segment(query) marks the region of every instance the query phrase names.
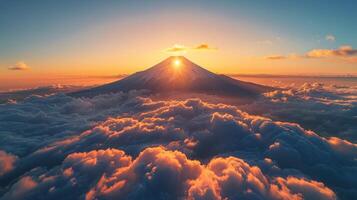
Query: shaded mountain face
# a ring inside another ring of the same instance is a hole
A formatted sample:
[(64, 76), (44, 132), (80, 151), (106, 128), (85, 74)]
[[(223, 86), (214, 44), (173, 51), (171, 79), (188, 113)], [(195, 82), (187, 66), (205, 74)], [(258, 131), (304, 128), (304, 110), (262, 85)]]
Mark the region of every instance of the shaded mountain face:
[(219, 75), (211, 72), (201, 67), (182, 56), (173, 56), (168, 58), (156, 65), (144, 71), (138, 72), (121, 80), (94, 88), (71, 93), (71, 95), (79, 97), (84, 96), (95, 96), (101, 94), (118, 92), (120, 91), (127, 92), (131, 90), (147, 90), (156, 93), (179, 92), (185, 92), (202, 93), (216, 95), (247, 97), (252, 97), (271, 90), (274, 88), (272, 88), (256, 84), (237, 80), (224, 75)]

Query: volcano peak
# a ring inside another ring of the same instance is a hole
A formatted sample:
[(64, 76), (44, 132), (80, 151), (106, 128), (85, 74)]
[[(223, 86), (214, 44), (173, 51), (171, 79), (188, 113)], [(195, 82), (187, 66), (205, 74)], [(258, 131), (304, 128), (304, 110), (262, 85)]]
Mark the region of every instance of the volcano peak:
[(213, 73), (194, 63), (185, 57), (183, 56), (170, 56), (152, 67), (140, 72), (135, 73), (121, 80), (94, 88), (73, 93), (74, 96), (93, 96), (105, 93), (112, 93), (121, 91), (126, 92), (132, 90), (147, 90), (156, 93), (163, 93), (177, 91), (195, 93), (202, 93), (218, 95), (248, 97), (252, 97), (273, 89), (272, 88), (252, 83), (245, 82), (234, 79), (224, 75), (220, 75)]

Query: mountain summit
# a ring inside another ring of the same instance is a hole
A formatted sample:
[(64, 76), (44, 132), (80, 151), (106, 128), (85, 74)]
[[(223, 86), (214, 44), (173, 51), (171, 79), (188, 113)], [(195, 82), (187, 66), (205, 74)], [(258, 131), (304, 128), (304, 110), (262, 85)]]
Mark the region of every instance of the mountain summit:
[(132, 90), (148, 90), (154, 93), (179, 92), (184, 92), (203, 93), (208, 94), (229, 96), (250, 97), (256, 96), (262, 93), (273, 89), (273, 88), (234, 79), (227, 76), (213, 73), (201, 67), (182, 56), (171, 56), (154, 66), (146, 70), (135, 73), (123, 79), (104, 85), (90, 89), (80, 91), (70, 94), (73, 96), (81, 97), (82, 96), (95, 96), (100, 94), (117, 92), (121, 91), (126, 92)]

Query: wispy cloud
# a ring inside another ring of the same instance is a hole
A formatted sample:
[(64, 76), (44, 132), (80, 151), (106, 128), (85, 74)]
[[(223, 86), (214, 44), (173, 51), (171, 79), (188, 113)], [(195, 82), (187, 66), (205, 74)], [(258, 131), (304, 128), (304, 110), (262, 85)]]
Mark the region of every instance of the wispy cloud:
[(280, 60), (288, 58), (286, 57), (288, 56), (280, 55), (269, 55), (271, 56), (266, 56), (265, 59), (272, 60)]
[(332, 42), (334, 42), (336, 39), (337, 38), (333, 35), (330, 34), (325, 36), (325, 40)]
[(351, 46), (350, 45), (346, 45), (340, 47), (336, 49), (313, 49), (303, 54), (277, 55), (273, 55), (265, 56), (264, 58), (268, 60), (272, 60), (293, 59), (300, 58), (302, 59), (306, 58), (317, 59), (321, 59), (328, 58), (351, 62), (357, 62), (357, 49), (355, 49)]
[(216, 47), (212, 47), (205, 43), (201, 44), (200, 44), (195, 47), (191, 48), (194, 50), (217, 50), (217, 48)]
[(11, 66), (8, 67), (9, 70), (27, 70), (31, 68), (25, 63), (21, 61), (19, 63), (18, 61), (15, 65)]
[(310, 58), (314, 58), (333, 57), (344, 57), (357, 55), (357, 49), (353, 49), (352, 46), (346, 45), (347, 46), (342, 46), (337, 49), (314, 49), (306, 53), (306, 57)]
[(172, 53), (181, 52), (186, 52), (188, 49), (189, 48), (182, 45), (176, 44), (171, 47), (166, 49), (166, 52)]
[(213, 47), (206, 43), (201, 43), (203, 44), (199, 44), (193, 47), (189, 47), (184, 45), (176, 44), (171, 47), (167, 48), (165, 51), (169, 53), (184, 53), (191, 50), (195, 51), (196, 50), (217, 50), (217, 48), (215, 47)]

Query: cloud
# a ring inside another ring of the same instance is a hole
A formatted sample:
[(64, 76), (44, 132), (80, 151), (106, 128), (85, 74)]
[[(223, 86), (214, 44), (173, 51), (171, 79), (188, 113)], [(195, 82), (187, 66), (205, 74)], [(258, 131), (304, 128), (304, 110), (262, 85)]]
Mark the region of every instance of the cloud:
[(330, 35), (326, 35), (325, 38), (325, 40), (332, 42), (334, 42), (336, 39), (334, 35), (328, 34)]
[(249, 112), (255, 113), (278, 120), (290, 121), (298, 123), (304, 126), (305, 128), (314, 130), (320, 134), (327, 136), (338, 136), (355, 142), (357, 139), (354, 134), (357, 130), (357, 126), (354, 122), (357, 111), (356, 107), (357, 103), (356, 97), (357, 95), (357, 87), (351, 87), (332, 85), (326, 85), (319, 83), (307, 83), (297, 87), (288, 87), (285, 89), (272, 92), (266, 93), (264, 98), (250, 105), (241, 108)]
[(68, 156), (62, 163), (60, 168), (55, 168), (49, 171), (38, 168), (32, 171), (26, 176), (22, 178), (16, 183), (11, 188), (3, 197), (2, 199), (24, 199), (25, 196), (28, 199), (77, 199), (81, 196), (84, 196), (86, 191), (88, 190), (98, 182), (102, 176), (114, 174), (115, 170), (126, 167), (131, 163), (131, 157), (125, 155), (123, 151), (112, 149), (107, 149), (105, 150), (101, 150), (82, 153), (74, 153)]
[(57, 85), (44, 86), (32, 88), (21, 90), (16, 90), (5, 92), (0, 92), (0, 104), (8, 102), (14, 102), (23, 100), (28, 97), (33, 96), (47, 96), (58, 93), (64, 93), (73, 92), (81, 89), (85, 89), (88, 87), (84, 86), (65, 85), (55, 84)]
[(22, 62), (18, 62), (14, 65), (7, 68), (10, 70), (26, 70), (30, 69), (28, 65), (26, 63)]
[[(119, 115), (123, 112), (131, 112), (125, 108), (126, 104), (136, 103), (132, 101), (142, 102), (134, 98), (142, 93), (131, 92), (133, 93), (120, 93), (109, 95), (104, 95), (91, 98), (76, 99), (60, 93), (55, 95), (30, 95), (22, 101), (13, 104), (0, 104), (0, 122), (0, 133), (3, 140), (0, 140), (0, 149), (19, 156), (23, 156), (29, 154), (33, 150), (41, 147), (56, 140), (76, 134), (93, 126), (95, 122), (106, 119), (109, 116)], [(22, 95), (22, 90), (18, 92)]]
[(272, 55), (264, 57), (264, 59), (269, 60), (281, 60), (292, 59), (296, 59), (301, 58), (301, 56), (297, 54), (291, 53), (293, 54), (285, 55), (287, 56), (278, 54), (276, 55)]
[(5, 151), (0, 150), (0, 176), (1, 176), (6, 173), (10, 171), (14, 168), (15, 162), (17, 161), (18, 157), (14, 155), (6, 153)]
[(172, 53), (181, 52), (185, 52), (189, 49), (188, 48), (182, 45), (176, 44), (171, 47), (166, 49), (166, 52)]
[(287, 59), (287, 57), (283, 55), (273, 55), (269, 56), (266, 56), (265, 59), (272, 60), (278, 60)]
[(162, 147), (146, 148), (134, 159), (123, 151), (115, 149), (110, 149), (70, 154), (62, 163), (59, 168), (54, 168), (48, 171), (44, 170), (34, 170), (14, 184), (3, 197), (4, 200), (9, 199), (33, 198), (50, 199), (72, 199), (81, 196), (87, 200), (96, 199), (112, 199), (116, 198), (125, 199), (233, 199), (296, 199), (320, 199), (331, 200), (336, 199), (336, 194), (322, 183), (302, 178), (290, 176), (286, 178), (280, 177), (276, 178), (264, 175), (259, 166), (253, 166), (238, 158), (232, 157), (225, 158), (221, 157), (213, 158), (205, 166), (198, 161), (189, 159), (186, 155), (178, 151), (171, 151)]
[[(320, 182), (307, 180), (305, 179), (301, 179), (294, 177), (288, 177), (287, 179), (277, 178), (278, 185), (283, 188), (284, 193), (287, 187), (292, 193), (297, 194), (296, 197), (300, 196), (304, 199), (337, 199), (335, 193), (324, 185), (324, 184)], [(285, 198), (285, 194), (282, 195), (284, 195)]]
[(166, 49), (165, 51), (169, 53), (184, 53), (188, 51), (205, 50), (217, 50), (217, 48), (211, 46), (205, 43), (203, 43), (193, 47), (187, 47), (183, 45), (176, 44), (171, 47)]
[(30, 176), (26, 176), (21, 178), (20, 179), (20, 180), (14, 184), (11, 188), (2, 198), (3, 199), (12, 199), (16, 200), (25, 199), (29, 197), (29, 195), (28, 193), (37, 187), (37, 182), (35, 182)]
[(205, 43), (198, 45), (192, 48), (194, 50), (217, 50), (217, 48), (212, 47)]
[(352, 47), (347, 45), (348, 46), (342, 46), (337, 49), (314, 49), (306, 53), (306, 56), (309, 58), (317, 58), (336, 57), (344, 57), (357, 55), (357, 49), (353, 49)]
[[(158, 101), (142, 97), (140, 92), (101, 95), (91, 98), (74, 98), (61, 94), (44, 97), (33, 96), (13, 104), (0, 105), (0, 134), (5, 137), (0, 147), (10, 154), (19, 156), (12, 168), (0, 177), (3, 199), (16, 199), (14, 195), (19, 194), (28, 198), (54, 199), (58, 198), (73, 199), (83, 198), (92, 199), (143, 199), (175, 199), (179, 198), (188, 199), (324, 199), (351, 199), (357, 193), (356, 182), (357, 166), (356, 162), (357, 152), (356, 144), (336, 137), (325, 138), (310, 130), (305, 129), (295, 123), (273, 120), (263, 116), (251, 115), (234, 106), (220, 103), (208, 103), (199, 99), (175, 100)], [(334, 125), (337, 130), (342, 130), (343, 126), (352, 127), (354, 120), (342, 126), (338, 114), (349, 106), (351, 112), (356, 111), (354, 102), (346, 98), (351, 92), (352, 88), (342, 88), (333, 92), (325, 89), (322, 84), (306, 85), (298, 89), (280, 90), (266, 95), (265, 99), (252, 106), (267, 113), (273, 109), (277, 112), (283, 110), (288, 116), (295, 115), (306, 104), (307, 111), (320, 108), (322, 113), (330, 109), (331, 120), (326, 123)], [(263, 103), (272, 102), (266, 107), (258, 106)], [(316, 116), (304, 114), (310, 117)]]
[(352, 46), (346, 45), (340, 47), (336, 49), (313, 49), (309, 51), (302, 55), (292, 54), (286, 56), (284, 55), (273, 55), (264, 57), (265, 59), (272, 60), (293, 59), (299, 58), (302, 59), (312, 58), (317, 59), (323, 59), (325, 58), (336, 59), (344, 61), (352, 62), (356, 62), (357, 58), (357, 49), (352, 48)]

